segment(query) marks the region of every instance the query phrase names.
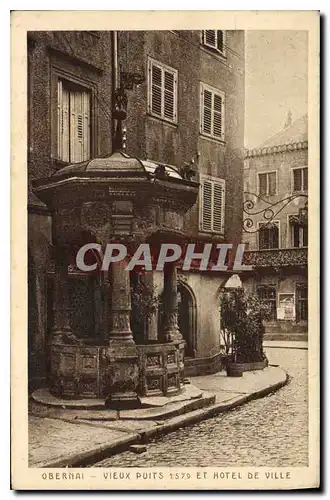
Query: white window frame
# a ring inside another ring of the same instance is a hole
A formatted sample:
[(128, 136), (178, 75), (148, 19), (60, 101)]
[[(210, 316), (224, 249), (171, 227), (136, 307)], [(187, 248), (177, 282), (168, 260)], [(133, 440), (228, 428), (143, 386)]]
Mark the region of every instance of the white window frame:
[[(218, 141), (223, 142), (225, 141), (225, 112), (226, 106), (225, 93), (222, 91), (216, 88), (202, 82), (200, 82), (200, 134)], [(214, 113), (213, 106), (214, 94), (218, 95), (222, 100), (221, 125), (222, 134), (221, 137), (213, 134), (213, 129)], [(212, 93), (212, 102), (211, 125), (211, 133), (205, 132), (204, 129), (204, 91), (206, 90)]]
[[(206, 31), (210, 31), (210, 30), (201, 30), (201, 42), (203, 46), (213, 50), (215, 51), (222, 56), (226, 57), (226, 31), (224, 30), (211, 30), (215, 31), (215, 45), (212, 45), (206, 42)], [(223, 37), (223, 45), (222, 43), (223, 48), (222, 50), (218, 49), (217, 45), (218, 37), (218, 31), (222, 31)]]
[(276, 178), (275, 182), (276, 190), (274, 194), (275, 195), (270, 195), (269, 192), (269, 182), (268, 175), (267, 176), (267, 194), (262, 196), (274, 196), (278, 194), (278, 172), (277, 170), (274, 170), (270, 171), (263, 171), (257, 172), (257, 179), (258, 191), (258, 195), (261, 196), (260, 192), (260, 175), (269, 174), (275, 173), (276, 174)]
[[(305, 176), (304, 175), (303, 169), (307, 168), (307, 173), (308, 171), (308, 167), (307, 165), (303, 165), (305, 166), (293, 167), (291, 170), (291, 185), (292, 187), (291, 192), (294, 193), (303, 193), (308, 192), (308, 188), (307, 190), (302, 189), (300, 190), (295, 190), (294, 187), (294, 170), (302, 170), (303, 174), (301, 175)], [(304, 184), (303, 181), (302, 184)]]
[[(205, 233), (220, 234), (224, 235), (225, 219), (225, 206), (226, 188), (226, 184), (225, 180), (217, 177), (204, 174), (200, 174), (200, 183), (199, 206), (199, 231)], [(203, 181), (207, 181), (212, 183), (213, 185), (216, 184), (221, 185), (223, 189), (223, 198), (221, 210), (221, 219), (222, 225), (220, 231), (216, 230), (213, 230), (214, 206), (214, 188), (212, 188), (212, 224), (211, 222), (212, 229), (208, 230), (204, 229), (203, 224), (203, 204), (204, 206), (203, 197)]]
[(278, 226), (278, 243), (279, 243), (277, 248), (273, 248), (263, 249), (260, 248), (260, 227), (263, 225), (267, 225), (267, 221), (258, 221), (258, 233), (257, 231), (258, 238), (257, 245), (258, 251), (266, 251), (277, 250), (281, 249), (281, 225), (280, 220), (274, 220), (270, 223), (273, 224), (277, 224)]
[[(160, 62), (148, 56), (148, 69), (147, 67), (148, 75), (148, 113), (152, 116), (170, 123), (174, 124), (178, 124), (178, 71), (174, 68)], [(164, 111), (164, 87), (162, 84), (161, 91), (161, 113), (160, 115), (156, 113), (152, 110), (152, 67), (153, 65), (158, 67), (162, 72), (162, 76), (165, 70), (166, 71), (174, 75), (174, 101), (173, 105), (174, 109), (174, 117), (175, 118), (171, 119), (165, 116)]]

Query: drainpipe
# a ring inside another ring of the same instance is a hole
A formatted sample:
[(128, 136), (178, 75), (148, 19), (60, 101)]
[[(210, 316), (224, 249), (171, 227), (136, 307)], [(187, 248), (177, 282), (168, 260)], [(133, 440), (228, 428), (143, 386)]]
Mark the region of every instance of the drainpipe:
[[(118, 63), (118, 32), (113, 30), (112, 35), (112, 91), (112, 117), (115, 107), (115, 91), (119, 86)], [(112, 127), (111, 129), (112, 145), (114, 141), (115, 127), (115, 120), (116, 119), (112, 118)]]

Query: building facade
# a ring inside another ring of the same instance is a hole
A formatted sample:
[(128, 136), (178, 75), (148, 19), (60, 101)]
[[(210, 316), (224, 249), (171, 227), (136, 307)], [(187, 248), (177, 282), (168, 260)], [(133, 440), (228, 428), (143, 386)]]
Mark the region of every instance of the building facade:
[[(126, 153), (142, 160), (145, 167), (151, 169), (156, 165), (191, 176), (200, 183), (200, 193), (198, 201), (185, 217), (184, 230), (188, 241), (233, 244), (234, 249), (241, 240), (244, 150), (244, 31), (205, 30), (201, 31), (123, 31), (116, 34), (109, 32), (46, 32), (30, 33), (28, 39), (28, 168), (29, 187), (32, 180), (51, 175), (64, 166), (108, 154), (112, 151), (114, 91), (120, 85), (125, 86), (128, 99), (128, 115), (126, 121)], [(29, 355), (30, 377), (35, 385), (42, 384), (46, 377), (48, 340), (53, 321), (52, 303), (54, 264), (52, 254), (52, 216), (29, 188)], [(186, 343), (187, 373), (215, 372), (220, 362), (220, 326), (219, 293), (231, 273), (193, 270), (182, 272), (179, 268), (179, 325)], [(103, 284), (80, 274), (73, 264), (69, 270), (70, 320), (76, 336), (87, 339), (91, 330), (101, 337), (108, 324), (105, 310), (102, 306), (106, 292)], [(148, 332), (149, 340), (155, 340), (162, 327), (161, 310)], [(144, 277), (162, 295), (161, 276), (155, 271)], [(167, 213), (167, 217), (175, 218), (175, 214)]]
[(267, 337), (288, 338), (306, 338), (308, 315), (307, 260), (308, 242), (308, 135), (308, 121), (306, 115), (291, 123), (291, 114), (289, 113), (284, 129), (268, 140), (258, 148), (246, 151), (244, 174), (244, 187), (245, 201), (244, 205), (243, 238), (248, 250), (245, 255), (245, 262), (253, 266), (253, 272), (244, 282), (245, 288), (256, 293), (271, 306), (272, 318), (266, 325)]

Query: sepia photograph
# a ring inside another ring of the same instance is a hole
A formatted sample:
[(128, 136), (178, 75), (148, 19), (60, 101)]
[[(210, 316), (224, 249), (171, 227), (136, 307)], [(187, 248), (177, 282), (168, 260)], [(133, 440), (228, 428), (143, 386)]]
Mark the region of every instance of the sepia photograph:
[[(56, 13), (46, 13), (55, 23), (33, 21), (33, 13), (15, 12), (12, 61), (18, 65), (17, 47), (24, 64), (20, 86), (26, 108), (25, 135), (19, 145), (24, 166), (15, 164), (23, 180), (14, 202), (21, 207), (14, 218), (17, 228), (26, 217), (24, 274), (16, 278), (22, 289), (27, 312), (18, 335), (14, 321), (12, 352), (12, 398), (24, 397), (20, 412), (13, 403), (12, 431), (13, 489), (26, 489), (287, 489), (319, 486), (318, 345), (318, 147), (318, 13), (275, 13), (264, 14), (272, 21), (253, 25), (253, 13), (240, 11), (236, 23), (228, 21), (228, 13), (209, 13), (207, 17), (192, 17), (191, 27), (171, 20), (159, 28), (149, 16), (146, 28), (112, 20), (108, 28), (84, 21), (82, 30), (57, 23)], [(18, 37), (19, 22), (28, 21)], [(25, 469), (25, 479), (20, 480), (20, 465)], [(13, 95), (16, 111), (21, 101)], [(20, 355), (13, 347), (21, 341)]]

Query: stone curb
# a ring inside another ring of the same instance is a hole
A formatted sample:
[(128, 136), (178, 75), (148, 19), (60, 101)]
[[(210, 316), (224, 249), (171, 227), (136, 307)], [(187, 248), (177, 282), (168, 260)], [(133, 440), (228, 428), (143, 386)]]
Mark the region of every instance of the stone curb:
[(308, 350), (308, 346), (289, 346), (271, 345), (265, 345), (262, 347), (269, 349), (273, 348), (280, 349), (304, 350)]
[(85, 466), (101, 460), (115, 454), (125, 451), (133, 444), (146, 444), (152, 439), (165, 435), (187, 426), (193, 425), (206, 419), (211, 418), (219, 414), (233, 409), (255, 399), (261, 398), (280, 389), (289, 382), (290, 377), (284, 370), (280, 368), (283, 375), (282, 379), (275, 383), (258, 391), (251, 393), (238, 396), (226, 403), (215, 403), (206, 408), (194, 410), (187, 414), (176, 416), (166, 423), (161, 423), (154, 428), (134, 434), (118, 439), (109, 444), (98, 446), (97, 448), (73, 455), (62, 459), (38, 465), (43, 468), (60, 467), (72, 467)]

